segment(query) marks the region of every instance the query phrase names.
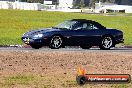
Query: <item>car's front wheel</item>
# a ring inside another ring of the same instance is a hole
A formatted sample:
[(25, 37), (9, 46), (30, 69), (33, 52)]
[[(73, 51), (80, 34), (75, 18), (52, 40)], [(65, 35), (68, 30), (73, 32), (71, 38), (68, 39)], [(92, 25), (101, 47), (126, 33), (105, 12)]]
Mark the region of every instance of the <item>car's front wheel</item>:
[(52, 49), (60, 49), (58, 48), (62, 47), (63, 40), (62, 37), (61, 37), (57, 35), (56, 35), (52, 37), (50, 42), (49, 47)]
[(99, 49), (108, 50), (114, 45), (114, 44), (113, 40), (111, 36), (106, 36), (102, 38), (101, 43), (99, 47), (101, 48)]

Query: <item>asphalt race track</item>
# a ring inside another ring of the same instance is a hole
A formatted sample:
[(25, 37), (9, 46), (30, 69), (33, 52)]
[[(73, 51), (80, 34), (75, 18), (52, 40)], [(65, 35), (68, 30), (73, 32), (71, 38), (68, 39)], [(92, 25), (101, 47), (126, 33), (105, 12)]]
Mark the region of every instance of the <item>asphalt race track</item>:
[(109, 50), (101, 50), (98, 48), (84, 49), (83, 49), (76, 47), (72, 48), (74, 47), (69, 47), (57, 49), (52, 49), (45, 47), (38, 49), (29, 48), (25, 48), (11, 47), (0, 47), (0, 51), (61, 51), (59, 52), (64, 51), (75, 51), (88, 52), (132, 52), (132, 48), (113, 48)]

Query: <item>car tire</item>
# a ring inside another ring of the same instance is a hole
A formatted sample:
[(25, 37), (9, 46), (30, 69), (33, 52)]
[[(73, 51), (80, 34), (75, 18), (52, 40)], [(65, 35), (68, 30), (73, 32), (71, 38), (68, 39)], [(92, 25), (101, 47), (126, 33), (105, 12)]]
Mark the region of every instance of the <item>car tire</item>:
[(101, 41), (101, 43), (99, 47), (100, 49), (105, 50), (111, 50), (109, 49), (115, 45), (112, 37), (110, 36), (104, 36)]
[(86, 78), (82, 75), (76, 77), (77, 84), (82, 85), (84, 85), (86, 82)]
[(89, 49), (93, 46), (90, 45), (86, 45), (88, 46), (84, 45), (79, 46), (83, 49)]
[(32, 48), (37, 49), (41, 48), (43, 46), (39, 45), (30, 45)]
[(62, 37), (61, 37), (57, 35), (56, 35), (52, 37), (50, 41), (49, 47), (52, 49), (58, 49), (63, 46), (62, 43), (63, 45), (63, 41)]

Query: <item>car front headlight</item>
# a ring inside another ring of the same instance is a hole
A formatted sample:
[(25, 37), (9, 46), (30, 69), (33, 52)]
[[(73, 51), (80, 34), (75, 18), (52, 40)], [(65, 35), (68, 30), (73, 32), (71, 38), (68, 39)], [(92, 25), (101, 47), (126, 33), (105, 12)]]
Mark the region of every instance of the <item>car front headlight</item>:
[(43, 36), (43, 34), (42, 34), (37, 34), (32, 37), (39, 38)]

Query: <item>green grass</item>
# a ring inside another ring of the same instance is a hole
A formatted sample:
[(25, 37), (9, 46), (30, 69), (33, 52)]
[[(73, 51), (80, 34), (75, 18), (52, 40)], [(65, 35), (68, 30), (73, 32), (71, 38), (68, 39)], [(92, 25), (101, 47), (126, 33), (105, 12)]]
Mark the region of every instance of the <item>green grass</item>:
[(30, 30), (38, 28), (50, 27), (55, 25), (59, 23), (64, 21), (65, 20), (71, 19), (78, 18), (94, 20), (98, 22), (99, 22), (105, 26), (109, 28), (116, 28), (122, 30), (124, 32), (125, 44), (130, 45), (132, 45), (132, 14), (130, 14), (127, 16), (106, 16), (94, 14), (89, 14), (73, 13), (55, 12), (37, 11), (31, 11), (13, 10), (0, 10), (0, 45), (20, 44), (22, 44), (21, 38), (22, 34)]
[(3, 78), (1, 82), (0, 83), (0, 87), (8, 87), (16, 85), (26, 85), (26, 86), (31, 84), (35, 79), (34, 76), (30, 75), (14, 75), (16, 76), (11, 76)]
[(6, 82), (7, 83), (11, 84), (15, 83), (20, 84), (24, 84), (28, 83), (28, 82), (33, 80), (34, 78), (34, 77), (30, 75), (31, 76), (21, 75), (15, 75), (17, 76), (13, 76), (5, 78)]
[(102, 88), (100, 87), (109, 88), (131, 88), (132, 86), (132, 82), (128, 84), (86, 84), (82, 86), (78, 85), (75, 79), (75, 77), (70, 77), (70, 75), (61, 76), (55, 75), (50, 75), (52, 74), (46, 75), (46, 74), (42, 76), (38, 75), (20, 74), (22, 75), (18, 74), (13, 76), (12, 75), (5, 77), (1, 77), (0, 82), (0, 88)]

